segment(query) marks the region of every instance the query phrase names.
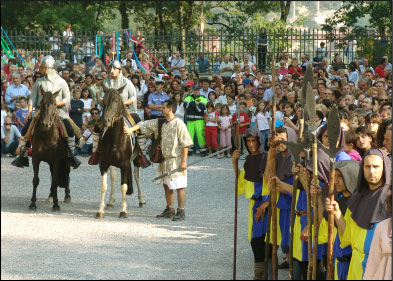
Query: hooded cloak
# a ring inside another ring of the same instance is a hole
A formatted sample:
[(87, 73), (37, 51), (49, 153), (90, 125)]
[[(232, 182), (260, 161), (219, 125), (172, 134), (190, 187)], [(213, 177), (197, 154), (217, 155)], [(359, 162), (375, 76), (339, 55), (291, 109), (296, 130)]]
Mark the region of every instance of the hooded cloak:
[[(263, 181), (263, 175), (266, 167), (267, 159), (267, 152), (263, 149), (262, 144), (263, 143), (261, 134), (259, 130), (253, 127), (249, 127), (246, 131), (243, 137), (243, 140), (247, 149), (249, 153), (244, 164), (245, 175), (244, 178), (249, 181), (254, 182), (259, 182)], [(246, 140), (248, 136), (253, 136), (258, 138), (259, 144), (259, 150), (258, 148), (259, 154), (257, 155), (251, 155), (251, 153), (247, 146)]]
[[(276, 174), (278, 178), (282, 181), (286, 180), (293, 175), (292, 172), (292, 166), (294, 159), (292, 153), (288, 148), (287, 150), (287, 154), (285, 158), (282, 157), (281, 153), (278, 152), (276, 155)], [(291, 128), (287, 126), (283, 126), (286, 130), (287, 134), (287, 141), (290, 142), (296, 143), (297, 141), (297, 135), (295, 131)]]
[[(350, 160), (352, 161), (343, 161), (337, 162), (335, 169), (340, 171), (341, 175), (342, 175), (345, 186), (346, 191), (350, 192), (353, 195), (358, 185), (359, 174), (361, 165), (359, 161)], [(344, 197), (342, 194), (335, 191), (334, 195), (335, 197), (335, 201), (339, 202), (339, 207), (342, 214), (345, 215), (347, 208), (348, 201), (352, 197)], [(328, 196), (328, 188), (323, 188), (323, 203)], [(327, 221), (328, 219), (328, 212), (324, 209), (324, 216)]]
[[(348, 203), (348, 208), (353, 212), (351, 216), (358, 226), (364, 229), (371, 229), (373, 224), (388, 218), (392, 215), (388, 213), (385, 202), (389, 189), (389, 185), (391, 181), (391, 161), (383, 150), (376, 148), (375, 149), (371, 149), (365, 153), (360, 170), (359, 177), (359, 183), (356, 192), (350, 199)], [(364, 176), (363, 170), (365, 158), (370, 155), (378, 155), (383, 161), (383, 167), (382, 184), (377, 190), (370, 190), (369, 185)]]

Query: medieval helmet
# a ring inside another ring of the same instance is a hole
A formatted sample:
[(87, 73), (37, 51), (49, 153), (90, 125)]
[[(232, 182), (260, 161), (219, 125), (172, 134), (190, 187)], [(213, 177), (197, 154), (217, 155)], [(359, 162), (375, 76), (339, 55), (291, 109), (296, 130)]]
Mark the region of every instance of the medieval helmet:
[(114, 68), (121, 69), (122, 67), (121, 63), (119, 63), (121, 62), (117, 60), (113, 60), (110, 64), (110, 66), (109, 64), (110, 68)]
[(55, 68), (55, 59), (50, 55), (48, 55), (44, 57), (41, 61), (40, 65), (46, 67), (53, 69)]

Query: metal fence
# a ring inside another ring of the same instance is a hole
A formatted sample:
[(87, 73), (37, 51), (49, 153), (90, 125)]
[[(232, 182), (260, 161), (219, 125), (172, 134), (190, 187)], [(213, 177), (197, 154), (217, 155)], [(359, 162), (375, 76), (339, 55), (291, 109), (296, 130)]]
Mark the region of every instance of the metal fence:
[[(143, 43), (155, 56), (168, 58), (174, 50), (182, 49), (182, 38), (184, 38), (185, 48), (182, 52), (182, 57), (189, 61), (191, 57), (198, 58), (198, 53), (203, 52), (211, 64), (210, 71), (218, 56), (233, 55), (240, 63), (246, 54), (255, 54), (257, 62), (257, 38), (258, 34), (256, 30), (246, 30), (241, 33), (229, 33), (222, 31), (207, 31), (203, 33), (191, 31), (183, 36), (176, 30), (157, 34), (141, 32), (145, 39)], [(331, 62), (336, 54), (340, 54), (345, 64), (349, 63), (351, 58), (346, 50), (346, 44), (349, 37), (348, 33), (341, 33), (336, 31), (330, 33), (320, 30), (288, 29), (284, 31), (267, 31), (269, 42), (267, 53), (267, 72), (270, 72), (272, 55), (274, 54), (277, 62), (281, 54), (288, 54), (289, 58), (298, 57), (306, 53), (312, 60), (316, 55), (317, 50), (321, 42), (325, 42), (326, 52), (325, 56)], [(23, 56), (27, 53), (37, 57), (41, 54), (52, 54), (57, 58), (62, 50), (61, 37), (53, 36), (53, 31), (42, 32), (36, 31), (12, 31), (6, 31), (14, 45)], [(392, 35), (381, 38), (374, 31), (353, 37), (357, 44), (348, 52), (353, 53), (355, 58), (367, 58), (372, 65), (376, 65), (379, 58), (385, 55), (391, 56), (392, 42)], [(89, 50), (83, 46), (87, 41), (94, 45), (97, 33), (93, 31), (83, 31), (74, 33), (73, 48), (79, 43), (80, 49), (73, 49), (78, 61), (91, 54), (95, 55), (95, 49)], [(110, 44), (113, 32), (107, 32), (105, 38), (105, 46), (104, 51), (112, 57)], [(123, 59), (129, 50), (123, 33), (119, 32), (123, 42), (122, 55)], [(16, 53), (13, 49), (14, 57)]]

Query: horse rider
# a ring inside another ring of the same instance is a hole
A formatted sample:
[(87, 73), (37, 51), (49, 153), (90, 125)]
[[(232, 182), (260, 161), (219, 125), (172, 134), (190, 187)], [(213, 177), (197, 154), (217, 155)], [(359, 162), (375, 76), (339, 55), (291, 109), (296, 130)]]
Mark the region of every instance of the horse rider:
[[(130, 123), (131, 127), (135, 125), (134, 119), (136, 115), (137, 109), (137, 101), (136, 90), (132, 82), (128, 79), (122, 75), (122, 65), (119, 60), (114, 60), (109, 64), (111, 76), (104, 80), (103, 86), (101, 89), (100, 96), (103, 103), (104, 88), (111, 88), (116, 90), (124, 86), (125, 87), (120, 95), (127, 110), (130, 114), (129, 116), (125, 116)], [(102, 128), (100, 128), (98, 124), (96, 124), (92, 135), (93, 139), (93, 153), (90, 158), (89, 163), (91, 165), (97, 165), (99, 162), (99, 156), (97, 152), (100, 135)], [(130, 115), (133, 113), (134, 117)]]
[(75, 135), (80, 136), (80, 131), (76, 124), (69, 117), (66, 113), (70, 104), (70, 95), (69, 88), (65, 80), (56, 73), (55, 68), (55, 59), (49, 55), (42, 58), (39, 68), (43, 76), (36, 81), (33, 87), (28, 106), (27, 122), (22, 131), (22, 135), (23, 137), (21, 143), (21, 154), (12, 163), (12, 165), (19, 167), (29, 166), (28, 155), (28, 149), (31, 145), (29, 139), (31, 129), (29, 130), (30, 125), (33, 119), (39, 119), (39, 110), (36, 111), (33, 118), (30, 118), (33, 108), (39, 108), (42, 99), (41, 90), (41, 86), (44, 92), (49, 92), (54, 93), (60, 90), (60, 93), (56, 96), (56, 100), (58, 108), (58, 114), (64, 124), (68, 135), (67, 142), (68, 146), (67, 147), (68, 157), (71, 165), (74, 169), (78, 168), (81, 163), (74, 155), (75, 141)]

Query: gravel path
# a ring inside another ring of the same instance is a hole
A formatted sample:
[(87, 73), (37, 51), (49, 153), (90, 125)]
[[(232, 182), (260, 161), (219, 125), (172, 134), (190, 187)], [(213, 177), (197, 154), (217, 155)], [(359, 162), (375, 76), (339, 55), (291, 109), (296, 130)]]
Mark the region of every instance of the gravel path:
[[(105, 219), (99, 220), (94, 218), (98, 209), (100, 193), (99, 189), (100, 179), (98, 166), (88, 166), (86, 157), (79, 157), (83, 163), (77, 170), (71, 172), (71, 191), (72, 203), (64, 204), (64, 189), (59, 189), (61, 211), (53, 214), (51, 210), (52, 203), (46, 201), (50, 185), (49, 166), (43, 162), (40, 167), (40, 183), (37, 193), (37, 212), (28, 211), (32, 192), (32, 167), (22, 169), (11, 166), (12, 158), (1, 158), (1, 279), (232, 279), (233, 248), (234, 180), (230, 159), (209, 159), (197, 166), (189, 168), (186, 209), (186, 221), (174, 222), (155, 218), (165, 207), (163, 188), (151, 181), (156, 174), (156, 166), (141, 170), (141, 184), (148, 207), (140, 210), (136, 194), (127, 197), (129, 219), (119, 219), (121, 196), (119, 187), (116, 188), (116, 205), (114, 210), (105, 212)], [(238, 232), (237, 279), (253, 279), (253, 257), (251, 247), (247, 239), (247, 222), (248, 202), (243, 196), (239, 197)], [(279, 270), (279, 279), (288, 279), (288, 270)], [(278, 249), (279, 261), (282, 262), (282, 253)], [(191, 156), (188, 162), (196, 160), (198, 156)], [(109, 190), (106, 195), (106, 203), (109, 198)]]

